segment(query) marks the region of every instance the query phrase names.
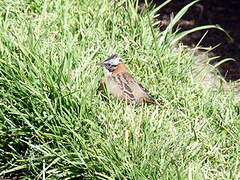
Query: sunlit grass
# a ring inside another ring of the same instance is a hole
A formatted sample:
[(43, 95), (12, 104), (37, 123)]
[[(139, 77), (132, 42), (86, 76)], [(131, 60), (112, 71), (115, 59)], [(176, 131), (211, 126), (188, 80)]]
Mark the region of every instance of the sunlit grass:
[[(75, 177), (84, 178), (110, 179), (239, 179), (239, 159), (240, 155), (239, 144), (239, 105), (232, 96), (222, 91), (215, 91), (199, 86), (189, 75), (193, 58), (182, 50), (176, 51), (170, 44), (174, 39), (180, 37), (168, 32), (160, 32), (154, 24), (155, 10), (148, 10), (138, 13), (135, 5), (126, 1), (90, 1), (86, 0), (78, 1), (74, 0), (68, 1), (10, 1), (1, 1), (0, 8), (0, 150), (0, 177), (4, 175), (8, 176), (18, 174), (27, 179), (70, 179)], [(113, 98), (109, 97), (109, 101), (104, 100), (96, 91), (103, 71), (95, 64), (116, 52), (127, 65), (130, 70), (152, 93), (155, 98), (165, 102), (164, 106), (148, 106), (136, 107), (120, 102)]]

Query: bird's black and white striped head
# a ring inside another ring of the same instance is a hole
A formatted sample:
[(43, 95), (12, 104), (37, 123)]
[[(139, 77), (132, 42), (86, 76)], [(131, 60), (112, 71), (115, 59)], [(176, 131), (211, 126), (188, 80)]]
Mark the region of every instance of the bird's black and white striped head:
[(100, 65), (106, 68), (109, 72), (113, 72), (117, 67), (117, 66), (123, 62), (121, 60), (116, 54), (109, 57), (109, 58), (102, 62), (98, 63), (98, 65)]

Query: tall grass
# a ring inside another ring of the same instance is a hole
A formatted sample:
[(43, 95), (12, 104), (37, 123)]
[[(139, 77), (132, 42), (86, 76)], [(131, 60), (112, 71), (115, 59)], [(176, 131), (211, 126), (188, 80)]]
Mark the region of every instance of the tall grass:
[[(169, 37), (174, 38), (174, 32), (164, 40), (160, 37), (166, 36), (165, 32), (161, 32), (154, 25), (155, 10), (147, 10), (137, 13), (136, 3), (128, 1), (100, 1), (76, 0), (64, 1), (58, 0), (52, 1), (48, 0), (42, 1), (9, 0), (1, 2), (0, 7), (0, 149), (0, 176), (6, 177), (19, 175), (26, 179), (59, 179), (84, 178), (107, 179), (237, 179), (240, 175), (239, 159), (240, 155), (239, 142), (239, 104), (233, 100), (232, 95), (221, 91), (215, 92), (200, 86), (188, 76), (193, 59), (183, 51), (176, 51), (170, 45)], [(96, 93), (99, 81), (104, 72), (95, 64), (113, 53), (117, 53), (126, 63), (131, 71), (152, 93), (156, 98), (165, 101), (165, 106), (149, 106), (135, 107), (118, 101), (110, 96), (107, 101)]]

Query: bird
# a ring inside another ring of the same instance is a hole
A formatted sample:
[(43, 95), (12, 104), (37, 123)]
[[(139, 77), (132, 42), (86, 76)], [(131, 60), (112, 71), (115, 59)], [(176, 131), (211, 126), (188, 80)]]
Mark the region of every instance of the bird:
[(103, 91), (101, 90), (107, 89), (110, 94), (119, 99), (125, 100), (129, 103), (136, 105), (141, 105), (146, 103), (149, 104), (153, 104), (162, 105), (163, 103), (151, 97), (150, 92), (139, 83), (130, 73), (126, 66), (118, 56), (119, 55), (113, 54), (115, 55), (112, 55), (102, 62), (98, 63), (97, 64), (105, 68), (106, 69), (106, 73), (104, 77), (100, 80), (100, 85), (98, 89), (98, 90)]

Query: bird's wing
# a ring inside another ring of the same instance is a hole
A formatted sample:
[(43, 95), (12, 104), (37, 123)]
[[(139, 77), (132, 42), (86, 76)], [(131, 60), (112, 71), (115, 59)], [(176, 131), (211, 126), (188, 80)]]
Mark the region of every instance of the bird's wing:
[(150, 94), (149, 90), (147, 90), (147, 89), (143, 87), (143, 85), (136, 81), (136, 82), (139, 86), (146, 94)]
[[(131, 83), (133, 80), (129, 78), (126, 78), (125, 73), (118, 73), (116, 74), (111, 76), (113, 81), (115, 82), (112, 82), (112, 86), (114, 83), (115, 87), (115, 90), (117, 91), (121, 91), (121, 97), (125, 99), (128, 99), (130, 101), (135, 101), (136, 99), (136, 97), (135, 97), (133, 88), (131, 87)], [(116, 94), (116, 91), (115, 93), (113, 89), (113, 92), (112, 93)]]
[(131, 74), (127, 72), (125, 72), (120, 75), (124, 77), (121, 79), (124, 79), (126, 84), (128, 85), (128, 89), (131, 89), (133, 94), (135, 98), (135, 102), (138, 104), (140, 104), (144, 102), (152, 104), (156, 104), (160, 105), (164, 104), (163, 102), (156, 100), (155, 99), (151, 97), (150, 92), (140, 84), (137, 80), (133, 78)]
[(137, 105), (140, 105), (145, 102), (147, 103), (154, 104), (159, 104), (159, 105), (163, 104), (163, 103), (152, 98), (149, 91), (142, 86), (139, 82), (135, 80), (131, 74), (127, 72), (121, 72), (123, 73), (119, 73), (109, 76), (108, 77), (108, 83), (111, 94), (112, 94), (117, 97), (125, 99)]
[(142, 84), (141, 84), (135, 79), (133, 77), (130, 73), (126, 72), (124, 73), (122, 73), (123, 78), (128, 85), (129, 85), (133, 92), (134, 91), (136, 92), (134, 93), (139, 93), (148, 95), (151, 93), (145, 88), (144, 88)]
[(119, 73), (115, 75), (115, 79), (117, 80), (119, 85), (122, 90), (125, 97), (131, 101), (136, 103), (137, 104), (141, 104), (144, 102), (153, 103), (155, 102), (153, 98), (152, 99), (149, 93), (151, 93), (150, 92), (142, 86), (139, 82), (135, 80), (131, 74), (127, 72), (122, 72), (124, 73)]

